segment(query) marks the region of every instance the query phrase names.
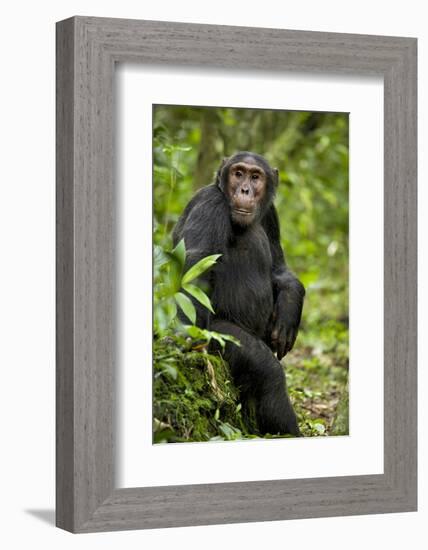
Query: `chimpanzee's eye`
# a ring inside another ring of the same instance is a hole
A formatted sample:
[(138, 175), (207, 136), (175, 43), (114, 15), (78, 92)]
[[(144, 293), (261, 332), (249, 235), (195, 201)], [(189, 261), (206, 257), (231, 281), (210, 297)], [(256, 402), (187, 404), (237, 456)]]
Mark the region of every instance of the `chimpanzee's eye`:
[(242, 172), (239, 170), (238, 169), (235, 173), (235, 175), (237, 178), (241, 178), (242, 176)]
[(259, 179), (259, 175), (258, 173), (254, 173), (253, 175), (252, 173), (252, 180), (256, 180)]

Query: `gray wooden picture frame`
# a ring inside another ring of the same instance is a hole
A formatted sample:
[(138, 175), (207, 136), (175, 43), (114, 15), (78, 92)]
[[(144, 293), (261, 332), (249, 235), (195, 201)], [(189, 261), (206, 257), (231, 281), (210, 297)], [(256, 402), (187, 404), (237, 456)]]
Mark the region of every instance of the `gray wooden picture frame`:
[[(56, 525), (71, 532), (85, 532), (290, 519), (299, 518), (412, 511), (417, 510), (417, 441), (416, 260), (417, 69), (416, 38), (342, 34), (83, 17), (74, 17), (57, 23), (57, 368)], [(384, 87), (384, 473), (378, 475), (118, 489), (114, 485), (115, 435), (114, 431), (115, 361), (115, 208), (114, 155), (114, 70), (117, 62), (244, 69), (248, 71), (290, 71), (383, 76)]]

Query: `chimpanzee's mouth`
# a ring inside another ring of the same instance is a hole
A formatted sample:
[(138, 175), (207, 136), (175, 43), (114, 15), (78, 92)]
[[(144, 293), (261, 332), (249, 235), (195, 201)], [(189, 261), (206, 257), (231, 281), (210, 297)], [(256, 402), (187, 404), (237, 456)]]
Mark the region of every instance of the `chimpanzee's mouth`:
[(250, 211), (242, 209), (234, 209), (235, 212), (241, 215), (252, 215), (252, 211)]

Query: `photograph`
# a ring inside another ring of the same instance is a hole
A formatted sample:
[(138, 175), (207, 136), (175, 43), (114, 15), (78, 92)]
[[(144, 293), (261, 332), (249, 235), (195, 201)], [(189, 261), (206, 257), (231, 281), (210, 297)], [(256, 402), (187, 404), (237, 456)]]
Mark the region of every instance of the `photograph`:
[(231, 107), (154, 104), (153, 117), (153, 443), (203, 442), (349, 435), (349, 113)]

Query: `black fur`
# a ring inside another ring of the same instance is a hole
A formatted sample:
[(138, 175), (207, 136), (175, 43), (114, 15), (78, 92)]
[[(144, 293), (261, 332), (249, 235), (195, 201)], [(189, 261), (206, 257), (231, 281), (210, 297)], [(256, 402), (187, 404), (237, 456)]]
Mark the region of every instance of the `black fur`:
[[(174, 244), (184, 238), (187, 252), (186, 269), (208, 254), (223, 254), (216, 265), (202, 277), (216, 314), (212, 315), (198, 302), (193, 300), (197, 313), (197, 322), (200, 326), (235, 336), (241, 341), (241, 347), (228, 343), (223, 354), (230, 366), (235, 383), (240, 389), (242, 402), (255, 401), (258, 426), (261, 433), (300, 435), (296, 417), (287, 393), (284, 371), (279, 361), (293, 347), (299, 327), (305, 292), (303, 286), (287, 268), (280, 242), (279, 223), (273, 200), (277, 183), (277, 171), (272, 169), (264, 158), (253, 153), (241, 152), (225, 160), (216, 175), (216, 182), (203, 188), (194, 196), (185, 209), (174, 230)], [(258, 218), (246, 228), (232, 223), (229, 201), (226, 195), (229, 166), (249, 156), (267, 173), (267, 191), (260, 206)]]

